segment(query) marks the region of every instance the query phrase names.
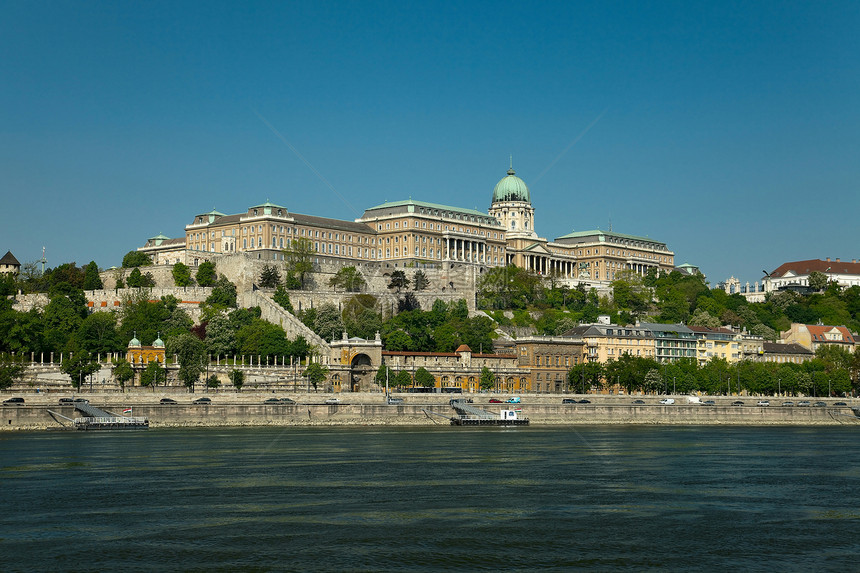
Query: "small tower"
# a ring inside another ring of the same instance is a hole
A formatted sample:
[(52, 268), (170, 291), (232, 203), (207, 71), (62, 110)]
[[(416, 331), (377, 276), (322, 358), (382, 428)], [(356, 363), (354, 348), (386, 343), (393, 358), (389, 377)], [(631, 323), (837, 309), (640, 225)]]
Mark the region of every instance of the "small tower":
[(534, 221), (534, 209), (530, 202), (530, 192), (524, 181), (517, 176), (511, 165), (506, 176), (497, 183), (494, 189), (489, 214), (497, 218), (505, 230), (507, 237), (536, 237)]

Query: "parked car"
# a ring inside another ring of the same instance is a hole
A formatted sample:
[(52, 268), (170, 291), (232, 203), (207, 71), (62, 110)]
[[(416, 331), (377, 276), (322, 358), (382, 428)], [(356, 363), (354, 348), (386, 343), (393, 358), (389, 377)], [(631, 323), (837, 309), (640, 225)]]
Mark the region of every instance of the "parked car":
[(702, 405), (711, 406), (715, 406), (715, 401), (713, 400), (706, 400), (702, 402)]
[(70, 405), (74, 403), (74, 400), (71, 398), (60, 398), (58, 402), (59, 405)]
[(388, 398), (387, 396), (387, 404), (392, 405), (402, 404), (404, 403), (404, 399), (399, 397), (393, 397), (389, 396)]
[(194, 400), (193, 400), (192, 404), (205, 405), (210, 405), (211, 403), (211, 399), (207, 397), (201, 397)]
[(782, 406), (787, 407), (792, 407), (795, 405), (793, 401), (786, 401), (782, 403)]
[(325, 399), (325, 404), (330, 404), (328, 405), (334, 404), (338, 404), (341, 402), (339, 398), (333, 397)]
[(273, 398), (268, 398), (262, 403), (267, 404), (279, 404), (281, 403), (279, 399), (277, 398), (271, 397)]
[(176, 400), (169, 398), (163, 398), (160, 400), (160, 404), (175, 404), (177, 403)]
[(744, 406), (744, 402), (740, 400), (737, 400), (732, 403), (733, 406)]
[(645, 401), (641, 399), (637, 399), (632, 402), (634, 404), (640, 405), (645, 404)]
[(510, 403), (521, 403), (521, 401), (520, 397), (516, 396), (512, 397), (511, 397), (505, 402)]
[(24, 398), (18, 397), (12, 397), (14, 398), (10, 398), (3, 401), (3, 404), (17, 405), (24, 404), (25, 402)]
[(576, 399), (568, 398), (564, 398), (562, 401), (563, 404), (576, 404), (577, 402), (577, 400)]
[(583, 399), (579, 401), (579, 404), (590, 404), (591, 402), (591, 401), (587, 399)]
[(295, 404), (297, 403), (293, 400), (289, 398), (281, 398), (280, 401), (281, 403), (286, 404)]
[(836, 402), (832, 405), (835, 406), (847, 406), (847, 403), (843, 402), (839, 401), (841, 402)]
[(813, 404), (813, 407), (825, 407), (828, 405), (824, 402), (822, 401), (818, 401)]
[(495, 398), (491, 398), (490, 400), (489, 398), (489, 403), (503, 403), (503, 401), (499, 399)]
[(760, 407), (766, 407), (770, 406), (770, 402), (767, 400), (759, 400), (756, 405)]
[(75, 397), (74, 402), (77, 403), (89, 404), (89, 400), (85, 398), (76, 398)]
[(663, 405), (671, 405), (675, 404), (675, 400), (671, 398), (660, 399), (659, 403)]
[(798, 407), (808, 407), (812, 404), (808, 401), (804, 401), (799, 401), (797, 404)]

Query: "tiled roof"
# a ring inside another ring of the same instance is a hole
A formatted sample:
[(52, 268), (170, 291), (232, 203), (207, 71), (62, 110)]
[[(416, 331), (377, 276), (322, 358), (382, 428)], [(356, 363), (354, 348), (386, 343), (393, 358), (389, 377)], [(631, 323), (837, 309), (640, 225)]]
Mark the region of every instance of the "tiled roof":
[(838, 274), (860, 275), (860, 263), (854, 262), (831, 261), (816, 259), (807, 260), (783, 263), (769, 275), (774, 278), (783, 277), (786, 273), (791, 272), (795, 275), (805, 276), (814, 271), (825, 273)]
[(813, 355), (814, 353), (801, 345), (793, 343), (786, 343), (788, 344), (769, 342), (766, 341), (762, 343), (764, 353), (769, 354), (794, 354)]
[[(842, 342), (854, 344), (855, 340), (850, 332), (846, 327), (842, 326), (810, 325), (805, 325), (812, 337), (813, 342)], [(830, 332), (835, 328), (842, 336), (842, 340), (832, 340), (827, 338), (825, 334)]]
[(15, 258), (11, 251), (7, 251), (7, 253), (0, 260), (0, 264), (5, 265), (10, 265), (20, 266), (20, 262)]

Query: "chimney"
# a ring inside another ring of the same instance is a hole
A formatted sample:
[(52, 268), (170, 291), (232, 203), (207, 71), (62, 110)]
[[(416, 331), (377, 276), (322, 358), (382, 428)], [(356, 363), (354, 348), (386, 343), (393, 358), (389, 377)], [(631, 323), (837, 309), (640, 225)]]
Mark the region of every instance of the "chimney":
[(839, 263), (840, 262), (840, 258), (836, 258), (835, 261), (835, 262)]
[(831, 260), (828, 256), (825, 260), (827, 262), (831, 262)]

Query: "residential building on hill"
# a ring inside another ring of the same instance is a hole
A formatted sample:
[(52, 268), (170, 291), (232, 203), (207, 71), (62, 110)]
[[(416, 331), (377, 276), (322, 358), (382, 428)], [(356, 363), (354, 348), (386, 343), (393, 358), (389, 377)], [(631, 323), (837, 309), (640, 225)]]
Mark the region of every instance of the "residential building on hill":
[(701, 326), (690, 326), (688, 328), (692, 331), (697, 342), (697, 359), (700, 366), (704, 365), (713, 358), (722, 359), (729, 363), (735, 363), (744, 358), (740, 348), (742, 335), (724, 327), (712, 328)]
[(814, 352), (807, 348), (799, 344), (793, 343), (785, 343), (763, 342), (763, 351), (762, 361), (766, 362), (781, 363), (792, 363), (799, 364), (815, 357)]
[(817, 271), (827, 276), (829, 282), (835, 282), (844, 287), (860, 286), (860, 264), (855, 259), (850, 262), (844, 262), (837, 258), (833, 260), (827, 258), (823, 260), (816, 259), (784, 263), (770, 273), (765, 276), (764, 281), (765, 292), (771, 292), (790, 289), (805, 288), (809, 286), (808, 278), (811, 273)]
[(854, 335), (844, 326), (809, 325), (796, 323), (792, 323), (790, 330), (781, 332), (780, 337), (784, 343), (796, 343), (808, 349), (814, 353), (820, 346), (835, 346), (843, 348), (849, 352), (854, 353), (856, 343)]

